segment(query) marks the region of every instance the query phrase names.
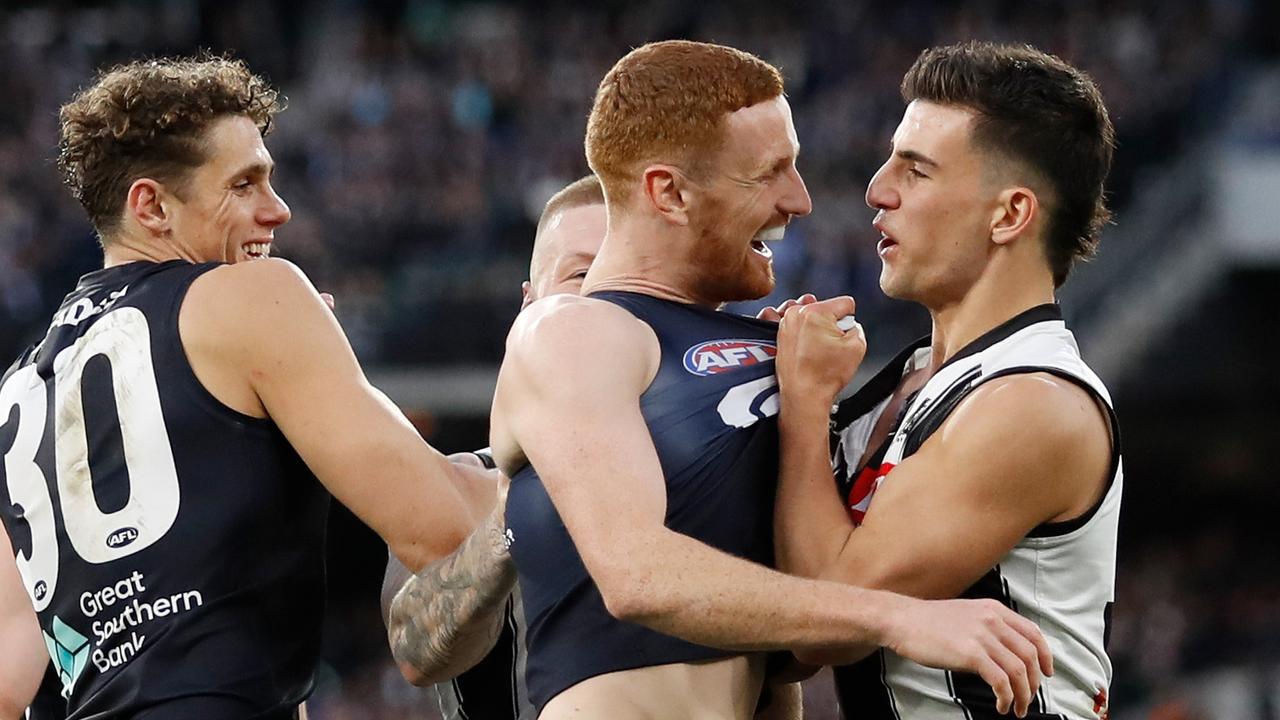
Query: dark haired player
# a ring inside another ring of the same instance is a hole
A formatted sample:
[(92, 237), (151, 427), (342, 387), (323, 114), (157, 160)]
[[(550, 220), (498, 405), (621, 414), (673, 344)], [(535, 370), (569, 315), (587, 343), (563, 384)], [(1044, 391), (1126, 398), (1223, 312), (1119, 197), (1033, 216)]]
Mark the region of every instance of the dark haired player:
[[(929, 664), (979, 670), (1001, 689), (1003, 702), (1025, 707), (1049, 655), (1032, 624), (990, 601), (926, 603), (901, 596), (789, 576), (769, 569), (778, 444), (773, 359), (776, 325), (717, 311), (724, 301), (764, 296), (773, 286), (768, 240), (778, 239), (791, 218), (809, 213), (810, 199), (795, 164), (799, 148), (778, 70), (752, 55), (722, 46), (676, 41), (641, 46), (620, 60), (601, 83), (587, 127), (587, 158), (604, 185), (609, 217), (608, 233), (579, 296), (546, 297), (520, 314), (509, 336), (490, 421), (494, 458), (512, 479), (507, 506), (508, 531), (529, 626), (528, 686), (542, 718), (751, 717), (765, 676), (762, 650), (887, 645)], [(1031, 685), (1009, 686), (1010, 673), (1035, 674)]]
[[(924, 51), (901, 85), (908, 108), (892, 140), (891, 154), (867, 187), (866, 203), (875, 209), (885, 294), (920, 303), (932, 313), (933, 334), (905, 350), (839, 409), (835, 484), (829, 454), (828, 416), (833, 399), (862, 357), (866, 341), (835, 329), (836, 313), (815, 305), (792, 307), (782, 319), (778, 367), (781, 394), (782, 476), (778, 498), (777, 541), (781, 566), (799, 574), (929, 598), (993, 598), (1037, 624), (1054, 650), (1056, 673), (1042, 682), (1027, 717), (1082, 720), (1106, 718), (1112, 667), (1104, 648), (1114, 589), (1117, 527), (1122, 481), (1118, 427), (1106, 387), (1084, 363), (1053, 296), (1075, 259), (1089, 255), (1107, 217), (1102, 194), (1114, 147), (1112, 127), (1097, 89), (1085, 73), (1030, 47), (972, 43)], [(854, 665), (835, 669), (845, 716), (858, 719), (967, 720), (994, 717), (999, 704), (986, 684), (975, 675), (931, 669), (887, 648)], [(805, 661), (846, 664), (871, 650), (800, 653)]]

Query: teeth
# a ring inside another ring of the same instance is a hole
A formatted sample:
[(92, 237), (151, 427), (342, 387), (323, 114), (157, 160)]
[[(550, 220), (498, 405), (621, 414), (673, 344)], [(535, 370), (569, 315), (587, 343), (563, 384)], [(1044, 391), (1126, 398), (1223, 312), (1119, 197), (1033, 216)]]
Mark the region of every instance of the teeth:
[(753, 239), (760, 242), (777, 242), (783, 239), (785, 232), (785, 226), (777, 226), (775, 227), (760, 231)]
[(258, 257), (265, 257), (269, 256), (270, 244), (268, 243), (254, 242), (256, 243), (249, 243), (244, 246), (245, 251), (248, 255)]

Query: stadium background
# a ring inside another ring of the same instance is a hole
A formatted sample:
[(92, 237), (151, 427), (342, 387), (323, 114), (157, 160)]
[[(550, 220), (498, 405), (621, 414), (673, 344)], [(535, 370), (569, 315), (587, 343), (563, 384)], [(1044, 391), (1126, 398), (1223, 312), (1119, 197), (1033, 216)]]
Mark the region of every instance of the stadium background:
[[(759, 3), (613, 2), (491, 3), (429, 0), (293, 2), (176, 0), (172, 2), (3, 3), (0, 27), (0, 354), (9, 359), (41, 334), (63, 293), (101, 261), (94, 237), (56, 172), (57, 109), (104, 64), (158, 54), (231, 51), (281, 87), (291, 104), (267, 143), (279, 163), (275, 185), (292, 207), (294, 220), (277, 234), (276, 254), (291, 258), (338, 301), (337, 313), (370, 375), (408, 410), (428, 438), (446, 452), (484, 445), (489, 394), (506, 327), (516, 312), (538, 209), (551, 192), (587, 171), (580, 141), (594, 88), (608, 67), (629, 48), (649, 40), (679, 37), (723, 42), (755, 52), (783, 69), (804, 150), (800, 162), (816, 207), (776, 249), (779, 295), (853, 293), (871, 342), (870, 369), (909, 338), (928, 332), (927, 317), (878, 293), (875, 235), (861, 197), (901, 113), (896, 83), (922, 47), (970, 38), (1031, 42), (1089, 70), (1103, 90), (1120, 135), (1109, 192), (1116, 215), (1096, 261), (1078, 271), (1060, 298), (1088, 359), (1111, 386), (1122, 422), (1127, 476), (1118, 595), (1110, 647), (1117, 667), (1112, 716), (1118, 720), (1277, 720), (1280, 716), (1280, 501), (1272, 455), (1280, 440), (1280, 382), (1272, 368), (1280, 319), (1280, 4), (1263, 0), (1027, 0)], [(336, 507), (330, 533), (330, 608), (320, 686), (311, 704), (318, 719), (436, 718), (427, 695), (404, 684), (389, 662), (375, 605), (385, 555), (378, 539)], [(810, 685), (809, 718), (835, 717), (819, 680)]]

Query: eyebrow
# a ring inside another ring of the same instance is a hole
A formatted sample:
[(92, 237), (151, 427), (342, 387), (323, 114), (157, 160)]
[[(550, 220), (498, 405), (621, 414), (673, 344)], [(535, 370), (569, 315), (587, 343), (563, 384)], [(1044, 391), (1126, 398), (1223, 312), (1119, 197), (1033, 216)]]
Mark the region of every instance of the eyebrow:
[(912, 162), (916, 162), (936, 168), (940, 166), (937, 162), (925, 155), (913, 150), (896, 150), (895, 156)]
[(234, 179), (252, 175), (262, 175), (271, 176), (275, 166), (274, 163), (255, 162), (244, 166), (230, 175), (230, 179)]
[(794, 149), (794, 153), (790, 155), (777, 158), (761, 166), (760, 173), (767, 173), (777, 171), (787, 163), (797, 161), (801, 150), (798, 144)]

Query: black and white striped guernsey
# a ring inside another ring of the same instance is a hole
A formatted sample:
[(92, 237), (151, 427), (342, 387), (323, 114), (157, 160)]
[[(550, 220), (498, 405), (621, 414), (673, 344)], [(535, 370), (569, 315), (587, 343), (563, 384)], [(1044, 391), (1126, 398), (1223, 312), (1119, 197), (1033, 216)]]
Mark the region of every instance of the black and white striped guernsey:
[(530, 703), (524, 680), (525, 662), (525, 625), (518, 585), (505, 607), (503, 629), (493, 649), (474, 667), (450, 681), (438, 683), (435, 687), (443, 720), (536, 720), (536, 711)]
[[(536, 710), (530, 702), (525, 683), (526, 647), (524, 614), (518, 584), (505, 606), (502, 631), (492, 650), (475, 666), (451, 680), (434, 685), (442, 720), (536, 720)], [(472, 452), (486, 467), (492, 469), (496, 467), (489, 447)]]
[[(1113, 668), (1105, 650), (1115, 586), (1117, 528), (1123, 480), (1118, 428), (1109, 393), (1096, 375), (1086, 366), (1056, 304), (1034, 307), (978, 338), (947, 361), (907, 403), (888, 442), (861, 468), (873, 427), (905, 373), (929, 363), (928, 339), (909, 347), (867, 385), (837, 408), (835, 427), (839, 439), (834, 459), (837, 483), (855, 522), (874, 510), (873, 495), (882, 482), (892, 482), (892, 468), (921, 447), (955, 409), (978, 387), (993, 379), (1018, 373), (1049, 373), (1075, 383), (1095, 397), (1108, 413), (1113, 437), (1110, 484), (1097, 504), (1076, 520), (1042, 525), (1032, 530), (962, 597), (994, 598), (1037, 623), (1054, 653), (1055, 675), (1045, 679), (1027, 717), (1039, 719), (1105, 719)], [(883, 649), (860, 663), (836, 669), (837, 688), (845, 716), (862, 720), (979, 720), (996, 717), (994, 694), (978, 676), (926, 668)]]

